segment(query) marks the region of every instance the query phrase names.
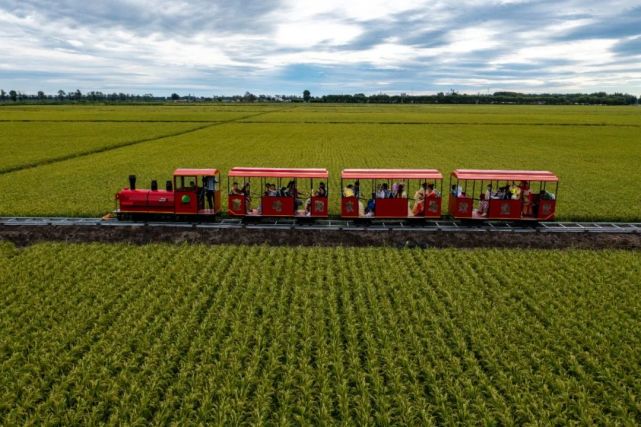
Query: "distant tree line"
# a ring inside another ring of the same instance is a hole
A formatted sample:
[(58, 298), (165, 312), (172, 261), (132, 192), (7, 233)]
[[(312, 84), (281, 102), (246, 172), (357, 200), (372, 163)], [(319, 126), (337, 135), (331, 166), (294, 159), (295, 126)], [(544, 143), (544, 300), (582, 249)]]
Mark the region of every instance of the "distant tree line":
[(52, 95), (39, 90), (36, 94), (28, 94), (14, 90), (6, 91), (0, 88), (0, 103), (8, 104), (15, 103), (40, 104), (85, 103), (199, 103), (226, 102), (242, 102), (246, 103), (259, 102), (303, 102), (303, 97), (292, 95), (257, 95), (247, 92), (243, 95), (223, 96), (214, 95), (209, 97), (205, 96), (181, 95), (174, 93), (169, 96), (157, 96), (150, 93), (141, 95), (125, 93), (105, 93), (100, 91), (82, 92), (78, 90), (66, 92), (60, 89)]
[(568, 105), (572, 104), (593, 105), (632, 105), (638, 103), (638, 98), (632, 95), (620, 93), (609, 94), (602, 92), (587, 94), (578, 93), (572, 94), (529, 94), (513, 92), (496, 92), (492, 94), (460, 94), (453, 91), (448, 93), (439, 92), (435, 95), (409, 95), (405, 94), (395, 95), (380, 94), (367, 96), (361, 93), (352, 95), (326, 95), (316, 98), (312, 98), (312, 102), (337, 103), (365, 103), (388, 104), (519, 104), (542, 105)]
[(434, 95), (411, 95), (407, 94), (393, 95), (382, 94), (366, 95), (362, 93), (352, 94), (326, 95), (315, 97), (306, 89), (302, 96), (292, 95), (257, 95), (247, 92), (243, 95), (225, 96), (203, 96), (181, 95), (174, 93), (169, 96), (156, 96), (152, 94), (105, 93), (97, 91), (83, 93), (79, 90), (71, 91), (58, 90), (56, 94), (49, 94), (39, 91), (35, 94), (27, 94), (13, 90), (7, 91), (0, 89), (0, 103), (6, 104), (17, 103), (51, 104), (66, 103), (184, 103), (245, 102), (290, 102), (388, 104), (519, 104), (542, 105), (627, 105), (638, 104), (639, 99), (631, 94), (598, 92), (587, 94), (580, 93), (560, 94), (530, 94), (514, 92), (495, 92), (491, 94), (461, 94), (453, 90), (447, 93), (440, 92)]

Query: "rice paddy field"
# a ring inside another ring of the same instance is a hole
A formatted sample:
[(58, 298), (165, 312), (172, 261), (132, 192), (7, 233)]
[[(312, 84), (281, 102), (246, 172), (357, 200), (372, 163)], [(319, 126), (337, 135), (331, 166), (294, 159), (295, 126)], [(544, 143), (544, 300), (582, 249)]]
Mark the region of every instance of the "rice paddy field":
[[(327, 167), (331, 174), (330, 190), (338, 190), (340, 169), (366, 167), (414, 167), (437, 168), (446, 174), (457, 168), (547, 169), (557, 173), (561, 180), (558, 202), (558, 218), (568, 220), (641, 220), (641, 201), (639, 163), (641, 156), (641, 109), (635, 107), (539, 106), (382, 106), (378, 105), (350, 106), (281, 104), (277, 105), (157, 106), (22, 106), (0, 107), (0, 215), (100, 216), (114, 209), (114, 194), (127, 184), (128, 174), (137, 174), (140, 186), (148, 186), (152, 178), (164, 183), (176, 167), (216, 167), (224, 172), (234, 166), (297, 167)], [(332, 213), (338, 213), (338, 191), (333, 196)]]
[[(21, 248), (0, 239), (0, 425), (573, 425), (641, 425), (641, 257), (638, 251), (501, 249), (445, 250), (432, 249), (169, 245), (39, 243)], [(640, 171), (641, 145), (641, 109), (633, 107), (244, 105), (204, 106), (0, 106), (0, 216), (26, 215), (99, 216), (114, 208), (113, 196), (133, 172), (143, 187), (153, 178), (162, 183), (176, 167), (291, 166), (329, 168), (336, 214), (339, 170), (350, 167), (435, 167), (447, 174), (455, 168), (517, 168), (554, 170), (561, 178), (558, 206), (559, 219), (641, 221)]]
[[(275, 248), (256, 246), (138, 246), (94, 244), (39, 244), (20, 249), (0, 242), (0, 422), (6, 425), (29, 424), (305, 424), (413, 425), (634, 424), (641, 421), (641, 346), (640, 264), (637, 253), (623, 251), (393, 250), (382, 248)], [(383, 259), (391, 268), (380, 268)]]

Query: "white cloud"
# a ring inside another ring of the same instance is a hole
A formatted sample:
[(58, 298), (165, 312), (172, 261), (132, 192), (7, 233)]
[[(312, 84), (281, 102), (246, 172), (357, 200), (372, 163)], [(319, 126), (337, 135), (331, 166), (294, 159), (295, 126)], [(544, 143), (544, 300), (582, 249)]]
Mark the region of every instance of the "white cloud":
[[(322, 67), (326, 70), (315, 84), (325, 87), (341, 87), (329, 79), (347, 79), (364, 92), (373, 87), (407, 87), (440, 89), (444, 86), (541, 88), (592, 88), (602, 85), (623, 90), (638, 90), (641, 65), (616, 51), (617, 43), (634, 39), (635, 33), (621, 35), (616, 21), (629, 22), (630, 15), (641, 14), (638, 1), (617, 0), (614, 6), (591, 0), (565, 0), (554, 5), (523, 1), (488, 1), (345, 0), (310, 1), (286, 0), (276, 8), (260, 1), (237, 3), (201, 1), (104, 0), (98, 3), (63, 0), (55, 8), (42, 0), (0, 1), (0, 87), (32, 91), (64, 84), (86, 90), (113, 88), (144, 91), (148, 88), (190, 88), (202, 90), (236, 91), (238, 87), (268, 87), (272, 93), (286, 91), (297, 80), (304, 82), (306, 75), (284, 78), (280, 75), (293, 66)], [(592, 32), (603, 28), (603, 35), (572, 38), (587, 27)]]
[(492, 64), (513, 63), (533, 63), (540, 61), (548, 60), (552, 58), (582, 64), (606, 62), (612, 60), (614, 56), (611, 49), (617, 40), (601, 39), (596, 40), (585, 40), (533, 46), (517, 49), (510, 54), (497, 58), (491, 62)]
[(311, 48), (319, 44), (324, 44), (332, 46), (339, 46), (347, 43), (362, 33), (361, 27), (355, 25), (351, 25), (333, 22), (326, 20), (312, 20), (303, 22), (286, 23), (278, 25), (273, 41), (278, 46), (284, 47)]

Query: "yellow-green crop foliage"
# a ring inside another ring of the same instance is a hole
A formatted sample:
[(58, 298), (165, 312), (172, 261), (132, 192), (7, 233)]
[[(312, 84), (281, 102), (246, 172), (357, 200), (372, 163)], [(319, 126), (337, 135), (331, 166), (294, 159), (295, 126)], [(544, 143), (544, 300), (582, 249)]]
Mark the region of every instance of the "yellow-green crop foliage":
[[(33, 149), (34, 141), (47, 132), (57, 135), (71, 134), (62, 144), (77, 157), (0, 175), (0, 215), (101, 215), (113, 209), (115, 192), (127, 185), (127, 176), (135, 173), (139, 178), (139, 186), (147, 186), (151, 178), (163, 183), (176, 167), (217, 167), (224, 172), (234, 166), (301, 167), (327, 167), (331, 174), (332, 211), (336, 214), (340, 169), (366, 167), (415, 167), (438, 168), (446, 174), (457, 168), (548, 169), (561, 177), (558, 208), (558, 218), (577, 220), (641, 220), (641, 201), (639, 160), (641, 156), (641, 109), (635, 107), (539, 106), (383, 106), (375, 105), (355, 106), (280, 104), (273, 105), (158, 106), (150, 107), (76, 107), (0, 108), (0, 120), (12, 121), (0, 124), (6, 131), (0, 140), (0, 147), (18, 147), (24, 140), (38, 159), (46, 158), (48, 147), (44, 143), (41, 151)], [(141, 138), (148, 126), (150, 138)], [(51, 158), (61, 155), (52, 151)], [(31, 121), (15, 123), (22, 118)]]
[(174, 424), (179, 425), (297, 424), (458, 425), (634, 425), (641, 421), (641, 299), (641, 267), (637, 253), (598, 251), (352, 249), (340, 248), (281, 248), (238, 246), (206, 246), (38, 244), (21, 250), (0, 241), (0, 425)]

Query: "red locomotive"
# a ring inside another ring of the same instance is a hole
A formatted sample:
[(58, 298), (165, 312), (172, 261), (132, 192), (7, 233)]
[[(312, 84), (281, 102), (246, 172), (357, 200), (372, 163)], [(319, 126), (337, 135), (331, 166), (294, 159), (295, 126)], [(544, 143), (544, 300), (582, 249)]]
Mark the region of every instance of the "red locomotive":
[(123, 189), (117, 193), (116, 198), (118, 205), (116, 215), (119, 219), (160, 218), (172, 218), (205, 220), (214, 218), (220, 212), (220, 175), (218, 169), (193, 169), (179, 168), (174, 171), (173, 181), (166, 181), (166, 189), (158, 189), (156, 181), (152, 181), (151, 189), (137, 189), (135, 183), (135, 176), (130, 176), (130, 187)]
[[(442, 201), (444, 196), (448, 197), (448, 213), (453, 219), (472, 220), (549, 221), (555, 217), (559, 178), (549, 171), (526, 171), (457, 169), (451, 173), (449, 194), (443, 194), (443, 176), (437, 169), (344, 169), (341, 174), (340, 217), (347, 219), (370, 218), (385, 218), (421, 220), (437, 220), (442, 218)], [(325, 218), (329, 217), (329, 172), (322, 168), (273, 168), (233, 167), (227, 175), (228, 181), (227, 215), (246, 218), (256, 217)], [(156, 182), (152, 181), (151, 189), (135, 189), (135, 176), (130, 176), (130, 187), (118, 192), (116, 215), (119, 219), (137, 219), (158, 218), (201, 221), (214, 219), (221, 212), (220, 175), (218, 169), (176, 169), (172, 181), (167, 181), (165, 189), (159, 190)]]

